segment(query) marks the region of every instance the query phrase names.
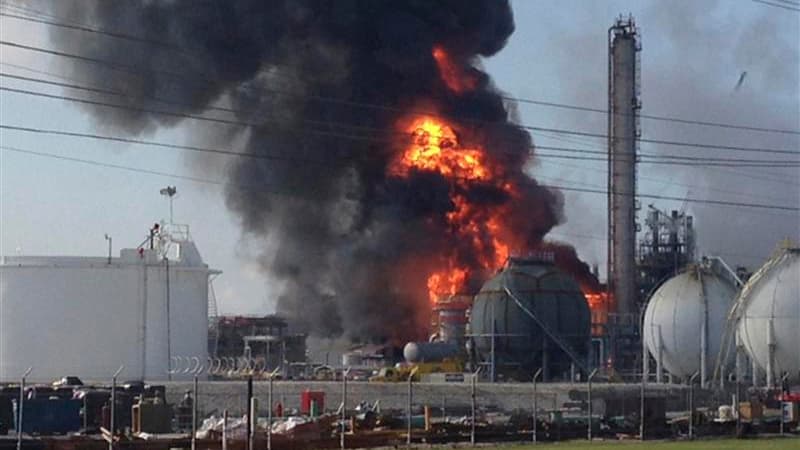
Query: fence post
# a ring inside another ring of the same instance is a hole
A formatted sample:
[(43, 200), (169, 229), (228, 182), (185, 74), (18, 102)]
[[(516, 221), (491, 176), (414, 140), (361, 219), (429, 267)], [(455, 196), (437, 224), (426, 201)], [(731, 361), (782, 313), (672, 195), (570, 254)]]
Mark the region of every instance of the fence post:
[(193, 400), (192, 407), (191, 446), (191, 450), (196, 450), (196, 439), (197, 429), (198, 413), (199, 391), (199, 374), (205, 370), (205, 367), (201, 366), (195, 371), (193, 378)]
[(470, 441), (472, 446), (474, 447), (476, 442), (476, 388), (477, 379), (481, 370), (480, 366), (472, 375), (471, 386), (471, 424)]
[(116, 372), (112, 376), (111, 399), (110, 412), (110, 437), (108, 446), (109, 450), (113, 450), (114, 446), (114, 439), (116, 424), (116, 383), (118, 375), (123, 371), (124, 365), (121, 365)]
[[(253, 385), (253, 379), (252, 374), (249, 374), (247, 380), (247, 397), (246, 406), (247, 410), (246, 437), (245, 435), (246, 442), (246, 446), (247, 450), (252, 450), (252, 432), (254, 428), (252, 413)], [(245, 370), (250, 369), (246, 366)], [(247, 361), (248, 366), (249, 366), (249, 361)]]
[(408, 379), (407, 417), (407, 438), (406, 442), (408, 447), (410, 448), (412, 439), (412, 419), (413, 385), (413, 379), (417, 372), (418, 367), (414, 367), (409, 374)]
[(588, 414), (587, 437), (588, 441), (592, 442), (592, 382), (594, 377), (599, 370), (595, 368), (588, 376)]
[(538, 417), (537, 415), (538, 411), (538, 402), (537, 385), (537, 381), (542, 372), (542, 368), (539, 368), (535, 373), (533, 377), (533, 407), (532, 418), (533, 422), (532, 427), (532, 441), (535, 445), (537, 443)]
[(21, 378), (19, 400), (18, 408), (17, 429), (17, 444), (16, 446), (17, 450), (21, 450), (22, 446), (23, 415), (24, 405), (24, 395), (26, 378), (30, 373), (32, 371), (32, 367), (29, 367), (23, 374)]
[(278, 371), (278, 367), (268, 375), (268, 416), (267, 439), (267, 450), (272, 450), (272, 434), (271, 430), (272, 426), (273, 406), (273, 384), (274, 378)]
[(694, 385), (696, 378), (701, 372), (697, 371), (690, 377), (689, 384), (689, 414), (690, 412), (688, 433), (689, 440), (693, 440), (694, 436), (693, 424), (695, 412), (694, 401)]
[(222, 450), (227, 450), (228, 446), (228, 438), (227, 434), (228, 430), (228, 411), (226, 408), (223, 412), (223, 416), (222, 439)]
[(786, 386), (786, 381), (789, 375), (788, 371), (784, 373), (781, 378), (781, 391), (780, 412), (781, 416), (780, 427), (780, 435), (784, 437), (785, 431), (785, 418), (786, 414), (785, 413), (784, 398), (787, 391)]
[(342, 400), (341, 423), (340, 444), (340, 448), (345, 449), (346, 418), (347, 391), (347, 377), (350, 371), (350, 368), (348, 368), (342, 372), (342, 379), (343, 383), (342, 388)]

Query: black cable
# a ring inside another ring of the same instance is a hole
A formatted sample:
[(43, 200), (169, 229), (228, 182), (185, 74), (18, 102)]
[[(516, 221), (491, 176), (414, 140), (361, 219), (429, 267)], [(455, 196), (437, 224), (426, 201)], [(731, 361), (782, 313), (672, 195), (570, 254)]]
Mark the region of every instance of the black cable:
[[(643, 163), (645, 159), (665, 159), (708, 162), (733, 163), (775, 164), (781, 167), (787, 164), (800, 164), (800, 161), (774, 160), (761, 160), (729, 158), (690, 157), (688, 156), (638, 153), (636, 158)], [(96, 105), (141, 111), (160, 114), (173, 115), (181, 114), (181, 117), (199, 120), (223, 121), (205, 116), (187, 115), (180, 113), (164, 112), (123, 105), (118, 105), (95, 101), (31, 91), (0, 87), (0, 90), (6, 90), (17, 93), (33, 95), (40, 95), (49, 98), (55, 97), (60, 99)], [(64, 88), (76, 89), (91, 92), (131, 98), (122, 92), (34, 78), (0, 72), (0, 77), (10, 78), (25, 81), (57, 86)], [(549, 150), (579, 153), (607, 155), (607, 151), (569, 148), (539, 145), (534, 148), (541, 150)], [(325, 126), (331, 125), (350, 128), (357, 130), (372, 131), (383, 134), (406, 134), (404, 133), (393, 133), (371, 127), (359, 126), (332, 122), (310, 121), (315, 124)], [(183, 106), (189, 105), (168, 101), (149, 96), (145, 98), (168, 104)], [(225, 119), (225, 124), (238, 124), (244, 126), (252, 126), (256, 124)], [(234, 109), (221, 107), (213, 107), (212, 109), (235, 114), (240, 111)]]
[[(158, 45), (171, 50), (179, 52), (185, 55), (193, 55), (185, 50), (180, 45), (144, 38), (137, 36), (91, 27), (76, 22), (72, 24), (5, 13), (0, 13), (1, 16), (59, 27), (104, 35), (111, 37), (129, 40), (152, 45)], [(745, 130), (750, 131), (790, 134), (800, 134), (800, 130), (791, 130), (730, 124), (707, 121), (683, 119), (666, 116), (646, 114), (636, 114), (636, 116), (645, 119), (665, 121), (684, 124)], [(608, 110), (605, 109), (551, 102), (511, 96), (501, 96), (503, 99), (520, 103), (531, 104), (567, 109), (607, 114)], [(55, 16), (45, 14), (27, 7), (28, 14), (58, 18)], [(630, 116), (630, 113), (614, 113), (620, 116)], [(15, 6), (16, 8), (26, 12), (26, 8)], [(293, 76), (292, 81), (298, 81)], [(7, 7), (14, 5), (2, 5)]]
[[(84, 133), (0, 124), (0, 129), (4, 129), (32, 133), (77, 137), (163, 147), (249, 158), (260, 159), (281, 160), (289, 162), (317, 164), (324, 167), (330, 165), (331, 160), (353, 160), (355, 156), (334, 155), (330, 160), (325, 161), (310, 159), (259, 153), (257, 154), (227, 150), (165, 143), (140, 139), (114, 136), (106, 136), (88, 133)], [(781, 162), (777, 164), (764, 164), (713, 162), (703, 162), (702, 166), (741, 167), (793, 167), (798, 163)], [(608, 158), (564, 155), (557, 155), (539, 153), (533, 154), (534, 158), (547, 158), (580, 160), (606, 162)], [(664, 164), (682, 166), (695, 166), (701, 163), (690, 161), (641, 161), (638, 163), (651, 164)], [(362, 136), (356, 136), (339, 133), (327, 132), (321, 132), (326, 136), (348, 139), (363, 140), (368, 138)], [(308, 129), (295, 129), (287, 128), (282, 131), (302, 133), (316, 132)], [(214, 121), (219, 119), (208, 119)]]
[[(274, 123), (281, 124), (281, 120), (273, 119), (262, 119), (262, 123), (246, 122), (238, 120), (215, 118), (192, 114), (154, 110), (140, 107), (116, 104), (61, 95), (42, 93), (44, 92), (12, 88), (0, 85), (0, 90), (22, 94), (69, 101), (86, 104), (164, 115), (189, 119), (214, 122), (222, 124), (246, 127), (254, 127), (261, 126), (265, 123)], [(693, 143), (678, 143), (673, 141), (651, 140), (641, 140), (641, 142), (646, 142), (694, 147), (712, 148), (722, 150), (755, 152), (781, 154), (800, 155), (798, 151), (725, 146)], [(304, 120), (306, 122), (326, 127), (335, 126), (349, 128), (355, 131), (377, 131), (387, 135), (394, 133), (373, 128), (335, 122)], [(346, 136), (339, 134), (322, 130), (303, 129), (304, 132), (334, 137), (346, 137), (361, 140), (377, 140), (374, 136), (360, 136), (350, 135)], [(594, 135), (590, 133), (551, 129), (538, 127), (526, 127), (532, 129), (562, 132), (571, 134), (590, 135), (597, 137), (605, 137), (605, 135)], [(283, 127), (284, 130), (291, 130), (291, 127)], [(48, 80), (40, 80), (49, 84)]]
[[(800, 212), (800, 207), (796, 207), (758, 203), (749, 203), (728, 201), (705, 199), (688, 198), (660, 195), (641, 193), (631, 194), (629, 193), (617, 192), (612, 195), (630, 196), (653, 199), (683, 201), (691, 203), (699, 203), (723, 206), (734, 206), (763, 209), (770, 209), (796, 212)], [(608, 195), (608, 191), (601, 189), (580, 188), (557, 185), (543, 185), (546, 187), (566, 191), (589, 193)], [(528, 184), (533, 184), (537, 186), (542, 186), (531, 179)], [(0, 125), (0, 128), (9, 128), (9, 126), (4, 125)]]
[[(783, 9), (793, 11), (800, 12), (800, 8), (793, 8), (793, 7), (782, 4), (777, 4), (762, 0), (751, 0), (754, 2), (774, 7), (782, 8)], [(780, 1), (778, 0), (773, 0), (776, 1)]]
[[(0, 44), (25, 50), (53, 55), (106, 66), (112, 69), (128, 73), (140, 77), (145, 75), (137, 67), (116, 62), (37, 47), (4, 40), (0, 40)], [(321, 96), (300, 94), (273, 89), (264, 88), (263, 90), (278, 95), (292, 96), (316, 101), (340, 104), (347, 106), (385, 110), (415, 115), (421, 115), (442, 117), (439, 113), (432, 111), (407, 110), (402, 108), (384, 105), (380, 105)], [(672, 145), (693, 147), (750, 151), (755, 149), (744, 147), (724, 146), (720, 145), (633, 138), (639, 141), (667, 145)], [(529, 126), (524, 124), (517, 124), (518, 127), (529, 130), (545, 131), (582, 136), (602, 138), (608, 138), (605, 134)], [(160, 69), (152, 69), (153, 73), (158, 73), (195, 84), (202, 83), (213, 86), (219, 83), (213, 79), (188, 78), (183, 74)], [(763, 151), (770, 150), (774, 153), (797, 153), (796, 151), (763, 149), (756, 149)], [(461, 120), (478, 123), (492, 123), (469, 118), (460, 118)], [(629, 138), (618, 137), (619, 140), (629, 140)], [(800, 134), (799, 130), (796, 134)]]
[[(707, 190), (743, 196), (773, 200), (782, 200), (775, 197), (759, 196), (755, 196), (745, 192), (729, 190), (678, 182), (661, 178), (640, 175), (638, 178), (654, 181), (661, 184), (666, 184), (691, 188), (696, 188), (700, 187)], [(733, 169), (726, 170), (744, 177), (778, 183), (800, 186), (800, 184), (780, 177), (781, 176), (759, 177), (751, 172), (740, 172)], [(0, 62), (0, 64), (43, 75), (71, 81), (78, 81), (72, 78), (50, 72), (39, 70), (24, 66), (4, 62)], [(558, 166), (574, 168), (584, 171), (592, 171), (605, 173), (605, 171), (583, 166), (577, 166), (558, 162), (546, 161)], [(87, 89), (97, 90), (110, 95), (116, 95), (125, 96), (125, 94), (116, 91), (102, 90), (91, 88), (85, 88)], [(28, 79), (28, 77), (18, 77), (14, 75), (5, 74), (8, 76), (25, 80), (35, 81), (40, 79)], [(561, 150), (556, 147), (539, 146), (537, 145), (536, 149), (544, 149)], [(568, 138), (562, 138), (557, 135), (551, 136), (557, 140), (573, 141)], [(76, 88), (84, 88), (72, 85), (57, 83), (59, 86)], [(228, 108), (217, 108), (209, 105), (208, 109), (228, 110)], [(607, 154), (607, 151), (592, 151), (592, 153), (601, 154)], [(709, 167), (703, 169), (725, 171), (726, 169), (718, 169)], [(570, 151), (573, 149), (563, 149), (563, 151)], [(541, 175), (536, 178), (542, 179)], [(548, 137), (542, 134), (540, 136)]]

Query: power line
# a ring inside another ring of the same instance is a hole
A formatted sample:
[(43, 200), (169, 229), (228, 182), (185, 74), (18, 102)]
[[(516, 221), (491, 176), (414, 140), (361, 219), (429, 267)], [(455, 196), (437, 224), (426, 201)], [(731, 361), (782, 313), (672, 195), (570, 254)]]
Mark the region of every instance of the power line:
[[(762, 0), (751, 0), (754, 2), (774, 7), (776, 7), (792, 11), (800, 12), (800, 8), (797, 8), (793, 7), (783, 4), (778, 3), (778, 4)], [(795, 4), (795, 6), (800, 6), (800, 5)], [(775, 1), (780, 1), (778, 0), (772, 0)]]
[[(0, 15), (21, 20), (27, 20), (52, 26), (59, 26), (78, 30), (106, 35), (112, 37), (126, 39), (144, 43), (158, 45), (190, 55), (194, 53), (183, 52), (178, 45), (100, 29), (86, 26), (69, 25), (48, 20), (38, 19), (6, 13), (0, 13)], [(738, 125), (706, 121), (683, 119), (673, 117), (645, 114), (636, 114), (641, 118), (687, 124), (728, 128), (752, 131), (792, 134), (800, 135), (800, 131), (772, 128)], [(588, 107), (509, 96), (502, 96), (502, 98), (516, 102), (584, 111), (603, 113), (609, 113), (606, 109)], [(38, 48), (17, 43), (6, 42), (4, 44), (32, 51), (42, 51), (53, 55), (73, 58), (88, 62), (100, 63), (100, 59), (70, 54), (49, 49)], [(132, 67), (105, 60), (105, 63), (113, 64), (117, 70), (124, 70), (123, 67)], [(168, 71), (158, 70), (157, 72), (179, 77), (184, 76)], [(207, 80), (207, 82), (216, 84), (219, 80)], [(614, 113), (618, 115), (631, 115), (626, 113)], [(296, 77), (291, 77), (293, 81), (297, 81)]]
[[(72, 24), (5, 13), (0, 13), (1, 16), (53, 26), (109, 36), (114, 38), (125, 39), (141, 43), (160, 46), (187, 55), (193, 55), (192, 51), (185, 51), (182, 46), (177, 44), (145, 38), (133, 35), (106, 30), (82, 24), (73, 21)], [(800, 130), (792, 130), (732, 124), (698, 120), (692, 120), (660, 115), (646, 114), (636, 114), (636, 116), (645, 119), (665, 121), (684, 124), (745, 130), (750, 131), (778, 133), (800, 135)], [(520, 103), (607, 114), (607, 109), (596, 108), (510, 96), (501, 96), (503, 99)], [(4, 4), (8, 7), (14, 7), (31, 15), (37, 15), (54, 18), (58, 16), (50, 15), (33, 9)], [(614, 113), (619, 116), (632, 115), (629, 113)], [(293, 82), (298, 80), (292, 77)]]
[[(755, 171), (751, 169), (746, 172), (738, 171), (731, 168), (697, 167), (689, 166), (690, 169), (702, 168), (706, 170), (717, 171), (735, 174), (736, 176), (774, 183), (785, 184), (800, 186), (796, 181), (787, 179), (778, 174), (771, 173), (764, 176), (758, 176), (761, 172)], [(639, 176), (639, 178), (652, 180), (660, 183), (679, 186), (700, 188), (708, 190), (746, 196), (753, 198), (765, 198), (776, 201), (776, 197), (754, 196), (749, 193), (741, 192), (677, 182), (655, 177)], [(0, 64), (43, 75), (71, 81), (77, 81), (72, 78), (46, 71), (39, 70), (24, 66), (0, 61)], [(538, 132), (533, 134), (541, 137), (550, 138), (561, 141), (584, 143), (585, 139)], [(597, 172), (605, 172), (598, 169), (572, 165), (551, 161), (545, 161), (560, 166), (574, 168), (581, 170), (591, 170)], [(115, 95), (126, 96), (126, 94), (115, 91), (108, 91), (108, 95)], [(536, 149), (551, 149), (555, 150), (558, 148), (536, 145)], [(210, 105), (207, 109), (226, 110), (228, 108), (219, 108)], [(78, 89), (79, 86), (64, 84), (63, 86)], [(606, 154), (606, 151), (597, 151), (598, 154)], [(589, 144), (596, 145), (595, 141)], [(21, 77), (22, 80), (28, 77)], [(38, 79), (29, 79), (33, 81)]]
[[(800, 135), (800, 130), (793, 130), (741, 125), (699, 120), (683, 119), (676, 117), (642, 113), (636, 114), (616, 112), (614, 116), (633, 116), (644, 119), (671, 122), (683, 124), (743, 130), (761, 132)], [(608, 114), (608, 110), (600, 108), (574, 105), (508, 96), (501, 97), (507, 100), (525, 104), (529, 104), (581, 111)]]
[[(257, 123), (168, 111), (163, 111), (133, 106), (117, 104), (22, 89), (0, 86), (0, 90), (22, 94), (106, 107), (122, 109), (189, 119), (214, 122), (227, 125), (243, 126), (247, 127), (264, 125)], [(643, 158), (653, 158), (692, 161), (692, 160), (710, 163), (715, 161), (727, 166), (736, 165), (740, 166), (753, 165), (765, 167), (783, 167), (797, 163), (796, 161), (772, 160), (767, 161), (755, 160), (712, 158), (642, 154)], [(0, 76), (82, 90), (113, 95), (126, 95), (121, 93), (104, 89), (62, 83), (3, 73)], [(383, 134), (397, 134), (374, 128), (335, 122), (306, 120), (302, 121), (329, 128), (335, 126), (346, 128), (356, 131), (375, 132)], [(339, 134), (328, 131), (320, 130), (302, 129), (306, 132), (328, 136), (353, 138), (359, 140), (378, 140), (376, 136), (362, 135), (356, 136)], [(761, 149), (738, 147), (715, 146), (715, 148), (742, 151), (788, 154), (796, 155), (800, 153), (787, 150)], [(573, 149), (541, 146), (540, 148), (556, 149), (562, 151), (585, 152), (591, 152), (591, 150)], [(264, 123), (283, 123), (276, 119), (262, 119)], [(228, 108), (216, 107), (215, 109), (233, 113), (238, 111)], [(707, 146), (707, 144), (683, 143), (690, 146)], [(567, 130), (559, 130), (563, 132), (586, 134)], [(153, 98), (164, 103), (176, 103)], [(291, 127), (283, 127), (286, 131)], [(658, 162), (663, 165), (667, 162)], [(645, 163), (652, 162), (641, 160)]]
[[(0, 91), (5, 91), (36, 96), (53, 99), (67, 100), (81, 103), (164, 115), (238, 126), (259, 126), (260, 124), (250, 123), (233, 120), (164, 111), (160, 111), (144, 108), (134, 107), (45, 93), (0, 86)], [(327, 137), (335, 137), (360, 141), (384, 142), (389, 138), (375, 136), (350, 134), (305, 128), (282, 127), (281, 131), (305, 134), (317, 134)], [(708, 166), (743, 167), (747, 166), (762, 167), (785, 167), (800, 163), (784, 161), (758, 163), (721, 161), (703, 161), (702, 164)], [(0, 128), (10, 129), (21, 131), (70, 136), (88, 137), (100, 139), (106, 137), (84, 133), (62, 132), (55, 130), (49, 130), (3, 125)], [(570, 159), (596, 161), (607, 161), (607, 158), (579, 156), (557, 155), (539, 153), (533, 156), (563, 159)], [(644, 163), (679, 165), (688, 165), (697, 164), (701, 162), (691, 161), (672, 160), (668, 161), (640, 161)], [(135, 143), (150, 142), (137, 139), (115, 137), (112, 139), (121, 142)], [(277, 159), (285, 159), (297, 162), (310, 162), (281, 157), (273, 157)], [(547, 148), (571, 151), (576, 150), (553, 147)], [(335, 123), (319, 122), (323, 125), (340, 125)], [(280, 122), (274, 119), (270, 122)], [(234, 152), (227, 152), (231, 154), (239, 154)]]
[[(101, 65), (137, 76), (145, 76), (142, 72), (133, 66), (116, 62), (37, 47), (4, 40), (0, 40), (0, 44), (16, 48), (58, 56)], [(263, 89), (267, 92), (308, 99), (316, 101), (334, 103), (351, 106), (393, 111), (408, 114), (442, 117), (439, 113), (428, 111), (423, 112), (385, 105), (373, 104), (313, 95), (306, 95), (291, 93), (283, 90)], [(799, 154), (798, 150), (770, 149), (732, 146), (712, 144), (651, 139), (635, 138), (636, 141), (664, 145), (736, 151), (759, 152), (781, 154)], [(543, 131), (587, 137), (607, 138), (607, 134), (552, 128), (538, 127), (522, 124), (516, 124), (520, 128), (528, 130)], [(202, 82), (197, 79), (187, 79), (185, 75), (170, 71), (152, 69), (155, 72), (196, 84)], [(460, 118), (466, 121), (480, 123), (493, 123), (485, 121), (467, 118)], [(213, 80), (203, 82), (212, 85), (217, 85)], [(621, 140), (629, 140), (629, 138), (617, 137)]]
[(18, 153), (32, 155), (59, 160), (84, 164), (138, 173), (161, 176), (177, 179), (185, 180), (198, 183), (225, 186), (231, 186), (245, 190), (249, 190), (284, 196), (293, 196), (293, 192), (282, 192), (278, 190), (267, 189), (269, 185), (249, 185), (209, 179), (193, 176), (172, 173), (159, 171), (103, 162), (94, 160), (71, 157), (44, 152), (34, 151), (6, 145), (0, 145), (0, 149), (6, 150)]
[[(780, 200), (774, 197), (758, 196), (754, 196), (749, 193), (728, 190), (705, 186), (700, 186), (684, 183), (680, 183), (670, 180), (655, 177), (639, 176), (639, 178), (652, 180), (660, 183), (688, 187), (700, 187), (703, 189), (745, 196), (752, 198), (765, 198), (771, 200)], [(749, 172), (739, 172), (732, 169), (728, 169), (744, 177), (773, 182), (790, 184), (800, 186), (800, 184), (794, 182), (777, 176), (763, 177), (759, 177)], [(74, 79), (50, 72), (38, 70), (28, 67), (4, 62), (0, 62), (0, 64), (43, 75), (71, 81), (75, 81)], [(69, 84), (59, 83), (52, 83), (55, 85), (68, 88), (79, 89), (94, 90), (111, 95), (116, 95), (125, 96), (125, 94), (120, 92), (107, 90), (102, 90)], [(588, 170), (605, 173), (603, 170), (581, 166), (570, 165), (565, 163), (551, 162), (555, 165), (566, 167), (576, 168), (583, 171)], [(27, 81), (42, 82), (43, 80), (0, 73), (0, 75)], [(553, 135), (552, 139), (574, 142), (573, 138), (558, 136), (560, 135)], [(536, 149), (547, 149), (558, 150), (561, 148), (536, 145)], [(601, 154), (605, 154), (608, 152), (602, 151), (592, 151), (592, 153)], [(225, 108), (209, 107), (211, 109), (228, 110)], [(566, 152), (572, 150), (562, 149)], [(716, 170), (709, 167), (708, 170)], [(540, 175), (536, 178), (543, 178)]]
[[(178, 46), (162, 42), (121, 33), (75, 24), (71, 24), (44, 19), (0, 12), (0, 16), (57, 27), (76, 30), (104, 35), (111, 37), (124, 39), (145, 44), (163, 46), (180, 53), (188, 54), (183, 49)], [(9, 5), (2, 4), (7, 8)]]
[[(617, 192), (616, 195), (625, 195), (655, 199), (683, 201), (693, 203), (700, 203), (724, 206), (733, 206), (753, 208), (781, 210), (795, 212), (800, 211), (800, 207), (796, 207), (781, 205), (737, 202), (707, 199), (702, 199), (678, 197), (640, 193), (635, 194), (621, 193)], [(120, 138), (87, 134), (81, 133), (61, 132), (54, 130), (46, 130), (12, 126), (6, 125), (0, 125), (1, 129), (9, 129), (21, 131), (26, 131), (50, 134), (62, 134), (77, 137), (86, 137), (96, 139), (122, 142), (131, 141), (139, 141), (134, 143), (148, 145), (154, 145), (172, 148), (184, 148), (188, 150), (195, 150), (196, 148), (174, 144), (166, 144), (162, 143), (152, 144), (152, 141), (134, 140), (126, 140), (126, 138)], [(564, 191), (580, 192), (607, 195), (608, 190), (580, 188), (556, 185), (547, 185), (547, 187), (553, 188)], [(535, 184), (533, 180), (528, 183)], [(324, 165), (324, 162), (320, 161), (318, 162)], [(237, 155), (244, 156), (244, 154), (238, 154)]]

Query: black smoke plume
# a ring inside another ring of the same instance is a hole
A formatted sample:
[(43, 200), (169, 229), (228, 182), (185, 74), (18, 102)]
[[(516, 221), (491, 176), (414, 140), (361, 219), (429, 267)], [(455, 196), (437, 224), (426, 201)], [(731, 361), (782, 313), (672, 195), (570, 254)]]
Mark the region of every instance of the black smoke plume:
[[(402, 340), (419, 336), (427, 306), (426, 276), (447, 249), (462, 247), (442, 218), (454, 208), (449, 195), (449, 182), (437, 174), (417, 172), (405, 178), (387, 176), (387, 165), (404, 138), (396, 135), (398, 121), (419, 109), (433, 110), (453, 123), (464, 143), (484, 146), (509, 180), (521, 187), (521, 199), (513, 200), (492, 186), (477, 186), (463, 194), (473, 202), (508, 203), (514, 229), (526, 246), (536, 246), (561, 217), (562, 196), (537, 184), (523, 172), (533, 150), (529, 135), (510, 121), (509, 110), (478, 62), (502, 49), (515, 26), (508, 0), (463, 1), (279, 0), (114, 2), (81, 0), (52, 2), (52, 14), (135, 37), (135, 41), (53, 28), (51, 41), (60, 50), (115, 64), (94, 64), (85, 60), (66, 63), (72, 77), (90, 85), (125, 92), (127, 109), (88, 107), (96, 120), (105, 127), (135, 135), (182, 123), (186, 118), (152, 113), (156, 110), (219, 117), (240, 122), (213, 139), (242, 134), (248, 138), (245, 154), (228, 166), (227, 206), (238, 215), (245, 232), (255, 236), (274, 236), (279, 242), (276, 255), (264, 255), (264, 270), (287, 284), (277, 303), (278, 311), (302, 322), (307, 330), (320, 336)], [(446, 49), (456, 66), (475, 79), (478, 87), (462, 94), (450, 91), (442, 80), (431, 52), (435, 45)], [(464, 264), (476, 264), (466, 249), (457, 253)]]

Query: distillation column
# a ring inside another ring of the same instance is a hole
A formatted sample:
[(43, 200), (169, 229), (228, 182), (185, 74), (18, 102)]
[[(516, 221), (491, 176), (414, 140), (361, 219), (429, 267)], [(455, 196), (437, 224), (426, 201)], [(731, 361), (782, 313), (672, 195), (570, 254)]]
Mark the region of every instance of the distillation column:
[(608, 249), (609, 253), (608, 270), (608, 281), (619, 318), (637, 316), (636, 297), (636, 264), (635, 255), (636, 233), (636, 174), (637, 140), (639, 133), (638, 113), (640, 108), (638, 53), (640, 49), (638, 32), (632, 18), (620, 19), (609, 29), (609, 94), (608, 117)]

